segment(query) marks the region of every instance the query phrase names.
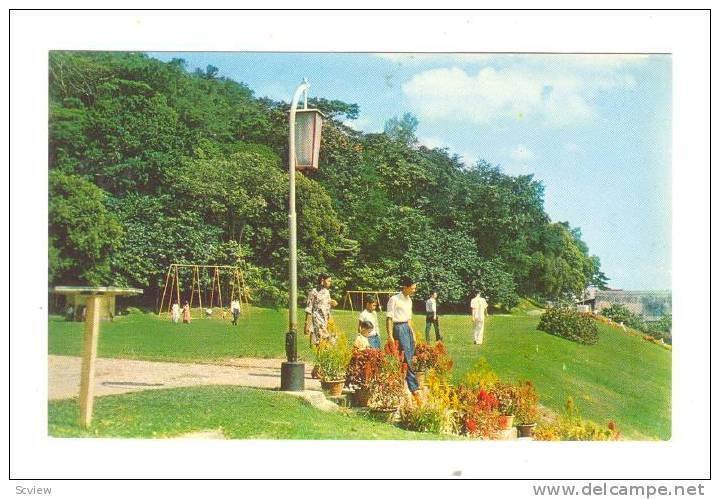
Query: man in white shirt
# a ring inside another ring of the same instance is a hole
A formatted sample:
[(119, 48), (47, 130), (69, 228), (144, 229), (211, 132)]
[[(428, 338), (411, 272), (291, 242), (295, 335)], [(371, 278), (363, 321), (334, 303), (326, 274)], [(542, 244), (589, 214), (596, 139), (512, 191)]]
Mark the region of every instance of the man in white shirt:
[(363, 322), (368, 322), (372, 324), (372, 328), (367, 337), (370, 347), (377, 349), (381, 349), (381, 342), (379, 334), (379, 328), (376, 309), (377, 305), (375, 297), (368, 297), (365, 301), (365, 309), (359, 314), (358, 321), (358, 333), (360, 333), (361, 327)]
[(487, 309), (488, 305), (485, 299), (481, 296), (481, 292), (477, 291), (476, 297), (472, 299), (470, 305), (472, 318), (474, 325), (474, 330), (473, 334), (474, 338), (474, 344), (478, 345), (483, 343), (484, 327), (485, 318), (487, 314)]
[(409, 390), (412, 394), (417, 404), (420, 405), (419, 390), (419, 386), (414, 372), (412, 368), (412, 363), (415, 349), (414, 332), (412, 328), (412, 296), (416, 290), (416, 285), (411, 278), (406, 277), (401, 280), (402, 292), (392, 296), (388, 302), (386, 310), (387, 319), (386, 324), (388, 338), (392, 338), (399, 342), (399, 348), (403, 355), (407, 365), (406, 380)]
[(232, 322), (233, 325), (237, 325), (237, 321), (240, 314), (240, 304), (239, 300), (236, 299), (231, 301), (231, 306), (230, 306), (233, 319)]
[(426, 315), (425, 338), (428, 344), (430, 341), (430, 329), (434, 324), (435, 334), (435, 341), (442, 341), (442, 337), (440, 334), (439, 324), (437, 312), (437, 298), (438, 294), (437, 291), (433, 290), (429, 298), (425, 303)]

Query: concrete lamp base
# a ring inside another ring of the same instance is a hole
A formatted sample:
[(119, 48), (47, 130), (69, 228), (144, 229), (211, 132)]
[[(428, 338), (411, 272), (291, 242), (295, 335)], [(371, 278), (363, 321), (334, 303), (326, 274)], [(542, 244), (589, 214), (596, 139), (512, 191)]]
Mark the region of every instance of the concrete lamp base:
[(281, 365), (281, 391), (304, 391), (305, 387), (305, 364), (301, 362), (283, 362)]

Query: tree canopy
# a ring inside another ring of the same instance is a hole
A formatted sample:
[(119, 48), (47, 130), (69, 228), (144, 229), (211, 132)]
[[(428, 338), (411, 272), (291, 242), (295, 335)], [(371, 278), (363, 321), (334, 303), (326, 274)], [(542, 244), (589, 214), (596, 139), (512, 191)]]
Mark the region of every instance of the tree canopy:
[[(256, 97), (247, 85), (218, 76), (218, 67), (188, 72), (182, 59), (164, 63), (139, 53), (54, 52), (50, 53), (49, 166), (49, 282), (131, 285), (147, 288), (146, 296), (154, 296), (170, 263), (244, 263), (256, 299), (278, 303), (287, 302), (287, 240), (286, 103)], [(360, 114), (358, 105), (319, 97), (309, 100), (327, 116), (323, 130), (319, 172), (297, 178), (299, 276), (301, 289), (309, 287), (319, 270), (333, 274), (336, 289), (395, 288), (401, 273), (416, 277), (422, 294), (436, 288), (445, 302), (461, 305), (479, 288), (496, 304), (512, 307), (519, 294), (553, 298), (579, 292), (588, 284), (603, 286), (607, 281), (597, 257), (590, 254), (578, 228), (551, 220), (544, 210), (544, 188), (532, 175), (511, 176), (485, 160), (469, 166), (447, 150), (419, 145), (415, 133), (419, 120), (411, 114), (389, 118), (383, 133), (359, 133), (344, 124)]]

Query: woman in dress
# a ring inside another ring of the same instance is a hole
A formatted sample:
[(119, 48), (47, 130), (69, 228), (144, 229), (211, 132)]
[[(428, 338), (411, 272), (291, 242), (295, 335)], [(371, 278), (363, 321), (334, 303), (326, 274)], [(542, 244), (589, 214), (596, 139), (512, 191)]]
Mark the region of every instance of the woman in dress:
[(311, 345), (318, 346), (322, 340), (335, 342), (335, 334), (328, 331), (328, 325), (330, 318), (331, 308), (337, 305), (337, 302), (331, 298), (329, 291), (331, 285), (332, 279), (328, 274), (322, 273), (318, 276), (316, 287), (309, 291), (307, 302), (304, 331), (306, 335), (310, 335)]

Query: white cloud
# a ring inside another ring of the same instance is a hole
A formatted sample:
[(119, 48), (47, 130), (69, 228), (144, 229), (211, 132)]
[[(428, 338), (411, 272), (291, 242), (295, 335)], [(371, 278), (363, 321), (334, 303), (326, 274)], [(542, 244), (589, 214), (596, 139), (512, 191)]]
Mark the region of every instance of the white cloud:
[(482, 125), (496, 121), (531, 121), (548, 126), (561, 126), (591, 121), (597, 112), (593, 104), (599, 92), (621, 88), (632, 88), (635, 82), (631, 75), (612, 71), (588, 72), (526, 67), (513, 67), (501, 69), (485, 66), (472, 75), (459, 67), (431, 69), (417, 74), (402, 86), (403, 91), (413, 109), (421, 118), (461, 120)]
[(444, 140), (436, 137), (419, 137), (418, 140), (419, 143), (429, 149), (449, 147)]
[(372, 133), (380, 131), (377, 125), (376, 125), (369, 119), (365, 117), (360, 117), (353, 120), (347, 120), (343, 122), (343, 124), (357, 131), (368, 133)]
[(532, 159), (535, 155), (533, 151), (529, 149), (525, 146), (519, 143), (510, 153), (510, 157), (514, 160), (519, 162), (526, 161)]

